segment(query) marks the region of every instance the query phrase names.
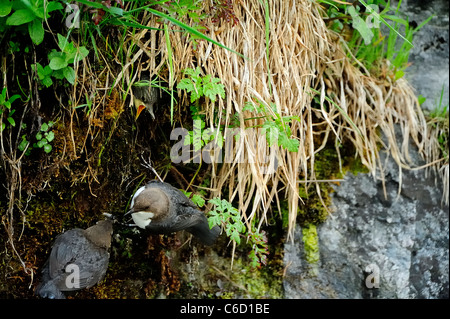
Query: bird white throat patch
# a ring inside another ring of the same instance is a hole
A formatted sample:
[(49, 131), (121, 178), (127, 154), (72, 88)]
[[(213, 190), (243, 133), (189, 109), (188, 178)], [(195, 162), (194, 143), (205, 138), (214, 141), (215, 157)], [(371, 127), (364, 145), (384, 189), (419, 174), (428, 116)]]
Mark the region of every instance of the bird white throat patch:
[(141, 212), (136, 212), (131, 214), (134, 222), (137, 226), (143, 229), (145, 229), (146, 226), (150, 224), (154, 215), (154, 214), (155, 213), (139, 211)]

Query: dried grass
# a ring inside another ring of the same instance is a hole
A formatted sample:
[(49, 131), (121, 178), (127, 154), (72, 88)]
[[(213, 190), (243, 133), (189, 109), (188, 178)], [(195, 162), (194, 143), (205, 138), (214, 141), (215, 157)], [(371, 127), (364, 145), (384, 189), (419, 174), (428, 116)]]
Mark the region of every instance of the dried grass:
[[(395, 82), (373, 78), (366, 69), (354, 59), (340, 36), (327, 29), (321, 17), (320, 9), (314, 2), (303, 0), (270, 2), (270, 21), (269, 69), (266, 58), (265, 19), (264, 7), (259, 0), (242, 0), (235, 3), (235, 13), (238, 20), (238, 25), (223, 25), (219, 28), (211, 29), (208, 36), (230, 48), (243, 54), (247, 59), (203, 41), (199, 42), (196, 49), (183, 32), (170, 32), (173, 54), (173, 75), (176, 83), (182, 78), (184, 69), (200, 66), (205, 74), (210, 74), (221, 79), (226, 91), (226, 99), (215, 103), (207, 102), (204, 109), (212, 124), (214, 115), (225, 111), (225, 118), (219, 120), (227, 126), (233, 114), (238, 113), (243, 134), (239, 143), (233, 146), (232, 153), (236, 155), (233, 162), (214, 166), (211, 182), (212, 196), (220, 196), (224, 187), (229, 187), (230, 200), (236, 199), (247, 224), (257, 215), (262, 223), (268, 210), (274, 201), (279, 205), (281, 189), (289, 202), (289, 227), (288, 238), (292, 239), (292, 234), (300, 201), (298, 189), (301, 182), (307, 186), (316, 183), (314, 168), (315, 155), (325, 146), (327, 139), (350, 140), (356, 149), (356, 154), (376, 179), (376, 170), (381, 164), (379, 160), (379, 146), (382, 142), (380, 131), (386, 137), (387, 143), (383, 147), (389, 151), (402, 170), (411, 168), (408, 146), (410, 138), (421, 152), (425, 152), (427, 145), (427, 125), (417, 100), (409, 84), (401, 79)], [(292, 133), (300, 142), (298, 152), (288, 152), (282, 148), (277, 149), (279, 168), (272, 174), (262, 174), (267, 166), (264, 159), (265, 142), (255, 130), (244, 129), (259, 124), (260, 120), (242, 120), (249, 115), (242, 111), (246, 103), (256, 99), (266, 104), (275, 103), (277, 112), (283, 116), (299, 116), (301, 121), (294, 121), (291, 126)], [(166, 45), (161, 31), (144, 30), (132, 39), (141, 48), (134, 56), (130, 56), (130, 64), (143, 52), (149, 59), (149, 71), (157, 75), (168, 59)], [(310, 87), (320, 92), (320, 109), (312, 108), (313, 94)], [(395, 124), (400, 124), (403, 138), (399, 148), (394, 131)], [(325, 99), (325, 95), (332, 98), (349, 117), (345, 117), (340, 111)], [(147, 26), (161, 26), (156, 17), (150, 17)], [(143, 43), (139, 40), (150, 31), (150, 43)], [(159, 65), (155, 64), (154, 57), (159, 54), (161, 58)], [(319, 146), (316, 141), (318, 136), (321, 141)], [(185, 97), (179, 103), (187, 102)], [(128, 72), (126, 66), (122, 73)]]
[[(200, 66), (205, 74), (210, 74), (221, 79), (226, 91), (226, 99), (213, 103), (209, 100), (203, 107), (212, 126), (214, 113), (224, 117), (218, 120), (227, 127), (235, 113), (239, 116), (241, 132), (240, 140), (228, 150), (233, 161), (212, 165), (211, 197), (221, 196), (224, 189), (228, 188), (229, 200), (235, 200), (248, 226), (257, 218), (259, 228), (266, 220), (266, 213), (274, 204), (280, 207), (280, 201), (287, 199), (289, 214), (288, 239), (292, 240), (298, 208), (302, 204), (298, 187), (314, 187), (320, 196), (320, 190), (314, 169), (315, 157), (329, 141), (335, 142), (339, 160), (339, 144), (348, 140), (354, 145), (355, 154), (377, 179), (377, 170), (384, 171), (379, 157), (380, 145), (397, 161), (401, 176), (401, 169), (422, 169), (411, 162), (408, 149), (411, 140), (425, 157), (427, 170), (436, 170), (444, 185), (442, 204), (449, 204), (449, 170), (448, 159), (442, 159), (438, 138), (444, 129), (448, 133), (448, 118), (446, 125), (427, 123), (410, 85), (401, 79), (392, 83), (387, 76), (381, 80), (371, 76), (361, 63), (353, 57), (344, 40), (326, 27), (321, 17), (320, 8), (315, 2), (306, 0), (272, 1), (269, 6), (269, 47), (266, 52), (265, 14), (262, 0), (241, 0), (234, 3), (238, 25), (222, 24), (209, 30), (208, 36), (243, 55), (246, 59), (202, 40), (195, 46), (183, 32), (170, 32), (173, 66), (173, 85), (183, 77), (183, 69)], [(162, 30), (139, 30), (125, 35), (122, 46), (124, 61), (117, 56), (110, 61), (99, 49), (99, 63), (105, 67), (100, 70), (85, 59), (74, 67), (79, 77), (69, 96), (70, 103), (60, 101), (63, 111), (59, 116), (68, 117), (71, 134), (65, 144), (63, 156), (72, 160), (89, 151), (86, 146), (88, 140), (102, 140), (106, 144), (116, 128), (119, 115), (133, 108), (132, 99), (122, 99), (111, 95), (112, 90), (124, 97), (132, 93), (132, 83), (138, 80), (142, 71), (149, 72), (151, 77), (158, 76), (168, 83), (167, 72), (162, 72), (168, 64), (168, 51)], [(291, 124), (292, 135), (300, 141), (298, 152), (289, 152), (280, 147), (274, 147), (278, 167), (273, 173), (265, 174), (268, 167), (274, 167), (275, 157), (266, 162), (267, 142), (257, 130), (249, 128), (262, 123), (261, 119), (243, 120), (253, 116), (243, 109), (246, 103), (256, 99), (266, 105), (275, 104), (277, 112), (283, 116), (297, 116), (301, 119)], [(24, 220), (24, 209), (14, 203), (20, 202), (21, 186), (21, 160), (15, 147), (3, 145), (3, 140), (13, 140), (1, 134), (3, 165), (7, 171), (8, 208), (2, 221), (12, 247), (26, 272), (30, 271), (22, 261), (14, 245), (14, 208), (19, 209)], [(101, 153), (86, 154), (87, 167), (84, 174), (73, 178), (99, 183), (96, 178)], [(82, 120), (74, 108), (86, 102), (86, 96), (92, 101), (91, 110)], [(163, 27), (159, 19), (146, 12), (140, 22), (151, 27)], [(107, 133), (101, 130), (108, 119), (108, 109), (111, 105), (117, 114), (108, 120), (114, 120)], [(179, 104), (188, 103), (187, 96), (179, 91)], [(398, 141), (394, 130), (397, 125), (401, 128), (402, 140)], [(320, 102), (320, 107), (312, 107), (315, 94)], [(4, 59), (1, 67), (3, 74), (7, 68)], [(205, 11), (209, 10), (210, 2), (204, 1)], [(182, 123), (181, 113), (174, 115)], [(85, 130), (79, 129), (82, 121), (85, 125)], [(205, 21), (209, 28), (214, 25), (209, 21)], [(339, 108), (329, 102), (330, 97)]]
[[(410, 85), (402, 79), (393, 82), (387, 77), (383, 79), (374, 78), (352, 55), (341, 37), (328, 29), (321, 18), (320, 7), (314, 2), (305, 0), (275, 1), (269, 4), (270, 37), (268, 60), (266, 54), (265, 14), (263, 3), (258, 0), (235, 1), (235, 13), (238, 21), (237, 25), (227, 24), (211, 28), (208, 33), (211, 38), (244, 55), (246, 59), (201, 40), (195, 45), (184, 32), (170, 32), (170, 41), (172, 45), (173, 83), (177, 83), (183, 76), (183, 69), (200, 66), (205, 74), (210, 74), (221, 79), (226, 91), (226, 99), (213, 103), (209, 101), (203, 106), (209, 122), (213, 123), (214, 114), (225, 115), (218, 120), (227, 127), (233, 114), (239, 114), (242, 137), (227, 150), (234, 156), (232, 162), (212, 166), (211, 197), (220, 196), (226, 186), (229, 190), (229, 201), (236, 200), (248, 226), (256, 215), (260, 221), (258, 227), (265, 221), (267, 212), (274, 203), (279, 205), (282, 193), (289, 202), (289, 220), (288, 239), (292, 239), (300, 199), (298, 187), (315, 187), (320, 194), (314, 170), (315, 157), (330, 139), (337, 139), (336, 145), (343, 141), (351, 141), (356, 150), (355, 154), (377, 179), (377, 167), (383, 171), (379, 158), (379, 145), (388, 150), (399, 166), (399, 170), (411, 168), (408, 146), (411, 139), (421, 152), (433, 154), (436, 145), (431, 144), (426, 121)], [(150, 72), (150, 76), (164, 77), (162, 71), (168, 64), (168, 51), (162, 30), (140, 30), (134, 34), (128, 33), (122, 44), (127, 59), (120, 72), (104, 86), (103, 93), (111, 85), (125, 95), (132, 91), (131, 85), (143, 70)], [(261, 124), (261, 119), (243, 120), (252, 116), (243, 109), (246, 103), (256, 99), (266, 105), (275, 103), (277, 112), (283, 116), (297, 116), (301, 119), (291, 124), (292, 135), (300, 141), (298, 152), (289, 152), (279, 146), (275, 149), (279, 166), (273, 174), (264, 174), (267, 167), (274, 164), (275, 158), (266, 163), (266, 142), (256, 130), (247, 128)], [(146, 14), (141, 21), (148, 26), (164, 28), (157, 17)], [(312, 108), (314, 93), (311, 88), (319, 92), (320, 108)], [(397, 141), (394, 128), (399, 123), (403, 141)], [(178, 104), (187, 103), (187, 96), (180, 91)], [(446, 191), (448, 195), (448, 165), (439, 170), (447, 174)], [(95, 101), (100, 106), (105, 100), (97, 97)], [(78, 90), (80, 96), (93, 93)], [(205, 9), (208, 13), (210, 2), (204, 2)], [(131, 70), (138, 61), (140, 70)], [(436, 162), (436, 154), (426, 158)], [(329, 102), (330, 97), (340, 109)], [(180, 114), (175, 114), (181, 123)], [(207, 22), (208, 28), (214, 24)], [(382, 134), (387, 142), (383, 143)]]
[[(431, 171), (435, 177), (437, 183), (442, 182), (442, 194), (441, 205), (449, 206), (449, 202), (449, 158), (449, 146), (448, 142), (449, 130), (449, 123), (448, 112), (446, 118), (436, 117), (429, 119), (425, 147), (424, 151), (426, 163), (426, 173), (430, 175)], [(439, 136), (443, 139), (440, 143)], [(444, 152), (446, 155), (442, 156)]]

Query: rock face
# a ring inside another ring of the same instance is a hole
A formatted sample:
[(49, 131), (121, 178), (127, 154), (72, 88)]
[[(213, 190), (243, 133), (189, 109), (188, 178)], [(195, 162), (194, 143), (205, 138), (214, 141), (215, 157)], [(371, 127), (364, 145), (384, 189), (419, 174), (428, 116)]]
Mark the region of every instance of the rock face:
[[(306, 263), (300, 229), (297, 225), (294, 244), (286, 243), (284, 261), (288, 266), (284, 282), (285, 298), (449, 298), (449, 207), (441, 207), (442, 187), (436, 187), (434, 176), (425, 176), (424, 170), (402, 171), (402, 189), (397, 197), (400, 178), (397, 164), (388, 157), (385, 169), (385, 187), (388, 198), (385, 198), (382, 181), (367, 174), (346, 174), (344, 182), (335, 187), (335, 191), (332, 195), (334, 208), (334, 212), (325, 223), (317, 227), (319, 240), (320, 260), (316, 266)], [(417, 152), (413, 152), (413, 158), (419, 161)], [(371, 283), (373, 276), (380, 279)], [(375, 282), (379, 282), (379, 288), (374, 287)]]
[[(317, 227), (319, 240), (320, 260), (315, 266), (306, 262), (300, 226), (295, 230), (295, 242), (285, 244), (284, 264), (287, 268), (283, 283), (285, 298), (449, 298), (449, 207), (441, 205), (442, 185), (436, 184), (436, 176), (427, 175), (423, 170), (408, 171), (404, 169), (400, 177), (397, 164), (383, 153), (386, 198), (381, 180), (367, 174), (353, 175), (349, 173), (332, 195), (334, 212), (325, 223)], [(449, 2), (445, 0), (421, 1), (406, 1), (402, 5), (402, 11), (406, 13), (410, 21), (419, 24), (433, 14), (437, 15), (416, 34), (409, 59), (412, 64), (406, 71), (406, 78), (416, 89), (416, 94), (425, 96), (427, 100), (422, 107), (432, 109), (436, 106), (443, 84), (444, 92), (443, 106), (448, 103), (449, 63), (449, 21), (448, 14)], [(418, 166), (423, 164), (414, 148), (410, 147), (414, 163)], [(402, 184), (401, 193), (397, 194), (400, 179)], [(374, 287), (377, 281), (380, 288)], [(398, 4), (393, 2), (392, 7)]]
[(449, 0), (428, 0), (426, 1), (408, 0), (402, 2), (402, 10), (409, 19), (410, 23), (415, 23), (418, 25), (430, 16), (435, 15), (429, 22), (414, 35), (413, 42), (414, 48), (410, 51), (409, 61), (411, 64), (406, 70), (406, 78), (416, 89), (416, 95), (420, 94), (427, 98), (422, 107), (429, 110), (434, 109), (438, 104), (441, 91), (444, 85), (443, 105), (447, 105), (449, 100)]

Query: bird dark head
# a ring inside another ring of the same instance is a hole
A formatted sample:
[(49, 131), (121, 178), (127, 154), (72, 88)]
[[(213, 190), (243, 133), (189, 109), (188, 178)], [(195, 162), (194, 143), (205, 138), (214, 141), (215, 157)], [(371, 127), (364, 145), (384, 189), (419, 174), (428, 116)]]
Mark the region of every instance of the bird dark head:
[(137, 82), (133, 84), (133, 100), (136, 110), (136, 120), (144, 109), (148, 110), (153, 119), (156, 119), (153, 111), (153, 106), (158, 100), (159, 94), (159, 90), (156, 88), (151, 86), (151, 82), (150, 82), (148, 77), (143, 76), (141, 81)]
[(143, 186), (137, 190), (133, 197), (131, 204), (129, 213), (131, 213), (133, 220), (137, 226), (144, 229), (148, 225), (153, 221), (158, 221), (166, 217), (169, 213), (169, 200), (167, 196), (164, 192), (157, 188), (151, 188)]
[(106, 219), (100, 221), (96, 223), (96, 225), (90, 227), (85, 230), (86, 237), (97, 246), (109, 249), (111, 245), (111, 237), (113, 230), (113, 221), (110, 219)]

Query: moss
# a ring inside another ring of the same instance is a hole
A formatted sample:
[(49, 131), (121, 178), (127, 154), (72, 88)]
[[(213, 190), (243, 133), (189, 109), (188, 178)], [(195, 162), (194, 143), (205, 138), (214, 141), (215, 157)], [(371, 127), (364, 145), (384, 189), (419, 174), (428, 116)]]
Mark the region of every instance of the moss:
[(249, 298), (282, 298), (282, 278), (279, 274), (274, 276), (273, 270), (270, 266), (256, 270), (244, 264), (242, 260), (238, 260), (235, 265), (236, 269), (233, 273), (232, 279), (241, 283), (246, 289), (243, 293)]
[(370, 172), (370, 170), (365, 166), (363, 164), (359, 157), (345, 157), (346, 165), (344, 168), (345, 171), (351, 173), (356, 176), (357, 174), (361, 173), (366, 174)]
[(322, 150), (316, 155), (314, 164), (314, 168), (315, 174), (317, 179), (321, 180), (322, 179), (335, 179), (342, 178), (342, 173), (339, 166), (339, 158), (338, 154), (334, 145), (327, 145), (327, 147)]
[[(230, 267), (230, 258), (217, 256), (214, 259), (214, 265), (211, 265), (208, 270), (209, 286), (203, 286), (203, 290), (201, 294), (197, 294), (197, 297), (217, 298), (222, 299), (249, 298), (253, 298), (257, 299), (264, 298), (282, 298), (282, 268), (277, 261), (271, 262), (265, 267), (258, 269), (252, 268), (249, 264), (246, 258), (235, 257), (232, 270)], [(193, 286), (190, 291), (194, 291)]]
[[(187, 242), (181, 249), (174, 249), (170, 250), (171, 267), (176, 270), (181, 285), (179, 292), (172, 294), (170, 298), (218, 298), (222, 299), (237, 298), (282, 298), (283, 247), (283, 236), (277, 233), (279, 229), (282, 233), (281, 222), (278, 218), (276, 226), (270, 226), (270, 231), (266, 229), (269, 236), (268, 240), (270, 252), (267, 259), (267, 264), (259, 268), (252, 268), (248, 255), (250, 247), (246, 244), (244, 239), (235, 249), (233, 266), (231, 269), (232, 248), (227, 237), (223, 234), (213, 246), (208, 247)], [(185, 241), (183, 237), (188, 236), (184, 231), (177, 234), (181, 242)]]
[(314, 264), (318, 262), (320, 257), (319, 250), (319, 246), (317, 230), (315, 225), (311, 224), (306, 227), (303, 227), (302, 230), (303, 235), (302, 239), (304, 243), (304, 246), (307, 263)]
[(302, 199), (304, 204), (300, 204), (298, 208), (297, 222), (303, 227), (310, 224), (317, 225), (324, 222), (327, 218), (329, 213), (328, 212), (327, 207), (329, 207), (331, 203), (331, 199), (329, 195), (331, 188), (329, 185), (318, 185), (321, 191), (320, 195), (325, 204), (325, 207), (322, 202), (316, 189), (311, 189), (307, 195), (303, 195)]
[[(330, 143), (317, 154), (314, 163), (315, 174), (317, 180), (324, 180), (343, 179), (346, 173), (350, 172), (355, 175), (359, 173), (368, 173), (369, 171), (363, 164), (358, 156), (354, 156), (354, 147), (351, 145), (346, 145), (340, 148), (342, 169), (339, 164), (339, 157), (337, 152), (335, 146)], [(307, 188), (301, 186), (299, 189), (299, 195), (305, 204), (299, 204), (297, 221), (303, 227), (308, 227), (309, 224), (316, 225), (325, 222), (329, 214), (328, 210), (331, 205), (331, 200), (330, 193), (334, 192), (331, 182), (319, 182), (320, 197), (315, 186)], [(338, 185), (340, 182), (333, 182)]]

